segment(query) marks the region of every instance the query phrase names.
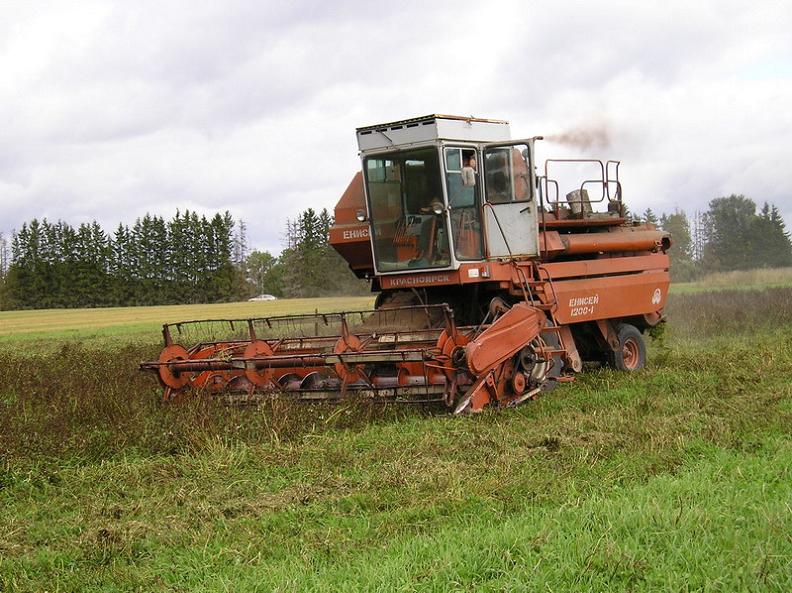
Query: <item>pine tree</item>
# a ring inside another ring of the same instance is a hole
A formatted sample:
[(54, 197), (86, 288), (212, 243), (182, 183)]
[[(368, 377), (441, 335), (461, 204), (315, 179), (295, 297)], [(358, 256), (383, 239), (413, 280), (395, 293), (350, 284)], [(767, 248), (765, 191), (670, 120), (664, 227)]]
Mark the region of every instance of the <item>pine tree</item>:
[(285, 233), (286, 247), (280, 255), (276, 268), (284, 296), (295, 297), (307, 297), (357, 293), (368, 290), (368, 284), (357, 279), (350, 270), (345, 260), (339, 256), (329, 243), (329, 230), (333, 223), (332, 217), (326, 209), (317, 214), (313, 209), (307, 209), (294, 221), (287, 221)]
[(786, 229), (785, 223), (778, 209), (775, 205), (771, 205), (770, 212), (769, 221), (775, 237), (776, 249), (772, 254), (774, 265), (778, 267), (788, 266), (792, 266), (792, 240), (790, 236), (790, 232)]
[(776, 207), (765, 202), (759, 214), (754, 221), (755, 225), (754, 254), (757, 266), (766, 267), (783, 267), (792, 265), (792, 245), (789, 234), (786, 230), (784, 222)]
[[(257, 291), (287, 296), (312, 296), (368, 292), (367, 282), (356, 279), (345, 262), (329, 244), (329, 230), (333, 223), (332, 215), (325, 209), (319, 212), (308, 209), (286, 224), (284, 251), (276, 258), (269, 254), (261, 254), (257, 272), (253, 273), (256, 252), (247, 255), (246, 225), (227, 213), (214, 215), (210, 220), (191, 211), (177, 212), (170, 221), (147, 214), (130, 226), (120, 224), (108, 235), (96, 221), (82, 224), (76, 229), (62, 221), (32, 220), (13, 233), (9, 241), (0, 237), (0, 308), (68, 307), (228, 301), (246, 296), (254, 285)], [(771, 208), (763, 218), (780, 227), (788, 241), (779, 214)]]
[(727, 197), (712, 200), (708, 211), (703, 218), (703, 233), (705, 242), (702, 258), (706, 271), (744, 269), (759, 267), (774, 267), (792, 264), (792, 246), (782, 218), (775, 206), (765, 203), (760, 212), (756, 214), (756, 205), (752, 200), (741, 195), (732, 195)]
[(247, 231), (247, 224), (241, 219), (236, 222), (233, 238), (233, 264), (239, 267), (243, 267), (248, 254)]
[(28, 266), (27, 289), (24, 297), (27, 304), (25, 308), (37, 308), (42, 306), (41, 303), (45, 302), (48, 289), (46, 282), (46, 275), (44, 258), (42, 257), (43, 245), (44, 241), (41, 223), (35, 218), (29, 223), (26, 248)]
[(190, 303), (190, 259), (189, 250), (190, 246), (189, 217), (189, 210), (182, 215), (178, 210), (168, 225), (169, 246), (168, 251), (168, 265), (170, 269), (171, 283), (171, 303)]
[(709, 209), (704, 218), (704, 225), (706, 240), (703, 255), (705, 271), (715, 271), (739, 269), (748, 269), (756, 265), (754, 250), (756, 242), (755, 229), (756, 206), (754, 202), (742, 195), (733, 195), (717, 198), (710, 202)]
[(76, 233), (72, 227), (63, 221), (59, 221), (53, 228), (52, 241), (58, 245), (57, 259), (53, 263), (54, 268), (53, 273), (54, 279), (51, 286), (51, 291), (56, 297), (55, 307), (72, 307), (77, 306), (75, 302), (75, 294), (72, 288), (78, 271), (76, 267), (77, 259)]
[(110, 280), (110, 302), (112, 306), (120, 306), (132, 302), (134, 293), (132, 272), (132, 268), (134, 264), (129, 227), (119, 224), (114, 233), (110, 248), (109, 268)]
[(704, 216), (702, 212), (698, 210), (695, 210), (693, 218), (693, 226), (691, 235), (692, 245), (692, 250), (691, 255), (693, 260), (698, 263), (702, 261), (705, 243), (706, 243), (703, 220)]
[(659, 221), (657, 217), (651, 208), (647, 208), (643, 214), (642, 219), (647, 223), (657, 225)]

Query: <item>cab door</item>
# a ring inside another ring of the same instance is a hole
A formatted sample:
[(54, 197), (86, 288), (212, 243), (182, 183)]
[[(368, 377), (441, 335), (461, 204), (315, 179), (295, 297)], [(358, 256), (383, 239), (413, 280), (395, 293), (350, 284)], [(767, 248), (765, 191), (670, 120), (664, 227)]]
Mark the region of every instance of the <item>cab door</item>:
[(538, 255), (538, 214), (535, 193), (535, 178), (533, 162), (533, 139), (486, 145), (483, 154), (484, 195), (483, 214), (486, 237), (487, 253), (489, 257), (532, 256)]

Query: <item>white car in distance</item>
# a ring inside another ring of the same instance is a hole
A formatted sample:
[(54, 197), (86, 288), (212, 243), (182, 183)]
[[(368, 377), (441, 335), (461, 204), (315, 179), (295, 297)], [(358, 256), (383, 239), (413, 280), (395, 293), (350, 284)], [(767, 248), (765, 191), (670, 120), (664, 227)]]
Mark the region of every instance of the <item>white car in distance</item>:
[(273, 301), (277, 300), (277, 297), (273, 295), (269, 294), (262, 294), (248, 299), (248, 302), (269, 301)]

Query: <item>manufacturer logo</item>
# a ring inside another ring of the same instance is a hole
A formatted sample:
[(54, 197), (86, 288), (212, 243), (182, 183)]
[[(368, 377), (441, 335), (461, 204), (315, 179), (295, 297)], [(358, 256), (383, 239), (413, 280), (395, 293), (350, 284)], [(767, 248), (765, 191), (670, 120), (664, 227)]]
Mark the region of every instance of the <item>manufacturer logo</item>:
[(594, 294), (594, 295), (582, 297), (574, 297), (569, 300), (569, 306), (572, 307), (583, 306), (596, 305), (599, 300), (598, 294)]
[(599, 295), (597, 294), (580, 297), (574, 297), (569, 299), (570, 315), (573, 317), (589, 316), (594, 314), (595, 308), (599, 301)]
[(351, 230), (347, 230), (343, 231), (342, 236), (343, 240), (348, 240), (364, 238), (369, 238), (369, 228), (362, 228), (364, 229)]
[(426, 285), (446, 283), (450, 282), (450, 276), (447, 274), (437, 274), (435, 275), (416, 276), (398, 277), (390, 278), (383, 284), (387, 284), (391, 287), (407, 286)]
[(659, 305), (662, 299), (662, 295), (661, 291), (658, 287), (657, 289), (655, 289), (652, 295), (651, 301), (653, 305)]

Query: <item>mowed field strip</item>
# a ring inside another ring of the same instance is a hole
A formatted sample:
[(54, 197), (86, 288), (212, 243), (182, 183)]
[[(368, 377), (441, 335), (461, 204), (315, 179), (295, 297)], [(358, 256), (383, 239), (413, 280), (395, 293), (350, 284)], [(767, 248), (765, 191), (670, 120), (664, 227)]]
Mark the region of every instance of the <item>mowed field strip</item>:
[(374, 296), (282, 300), (261, 302), (247, 302), (208, 304), (84, 309), (62, 309), (7, 311), (0, 311), (0, 341), (43, 338), (64, 339), (86, 339), (116, 336), (125, 340), (144, 339), (149, 336), (155, 339), (162, 324), (199, 319), (234, 319), (254, 317), (265, 317), (348, 310), (361, 310), (373, 307)]

